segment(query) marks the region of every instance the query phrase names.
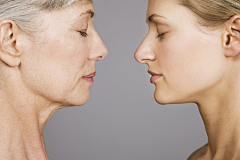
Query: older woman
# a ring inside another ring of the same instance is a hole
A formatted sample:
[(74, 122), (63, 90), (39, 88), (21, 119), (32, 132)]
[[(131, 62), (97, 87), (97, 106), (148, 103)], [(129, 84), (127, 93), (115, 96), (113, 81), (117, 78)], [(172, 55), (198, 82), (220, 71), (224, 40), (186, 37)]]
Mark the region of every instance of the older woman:
[(191, 160), (240, 160), (240, 0), (149, 0), (147, 15), (147, 21), (149, 25), (149, 32), (136, 52), (135, 57), (138, 62), (147, 64), (149, 67), (149, 72), (152, 76), (150, 81), (156, 85), (155, 98), (158, 103), (163, 104), (184, 103), (193, 102), (197, 104), (205, 125), (209, 143), (197, 151), (188, 158)]
[(107, 54), (107, 50), (93, 26), (94, 8), (91, 0), (2, 0), (0, 3), (0, 103), (1, 108), (0, 113), (0, 143), (0, 159), (34, 159), (43, 160), (48, 159), (44, 144), (42, 131), (48, 120), (55, 111), (61, 108), (76, 105), (82, 105), (88, 100), (90, 90), (95, 74), (95, 62), (104, 58)]

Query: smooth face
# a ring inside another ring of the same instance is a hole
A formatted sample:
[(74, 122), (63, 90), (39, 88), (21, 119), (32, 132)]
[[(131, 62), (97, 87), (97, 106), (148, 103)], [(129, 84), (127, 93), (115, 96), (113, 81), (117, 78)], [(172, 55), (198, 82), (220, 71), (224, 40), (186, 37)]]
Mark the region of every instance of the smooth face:
[(224, 67), (226, 62), (223, 52), (221, 30), (209, 30), (198, 24), (198, 19), (193, 12), (183, 6), (179, 5), (175, 0), (149, 0), (147, 15), (147, 19), (149, 27), (149, 32), (135, 53), (135, 57), (138, 62), (147, 64), (149, 67), (149, 71), (153, 76), (150, 81), (155, 84), (156, 88), (155, 93), (155, 98), (158, 103), (162, 104), (195, 102), (214, 90), (217, 85), (221, 80), (226, 72)]
[(38, 31), (34, 36), (34, 40), (30, 40), (26, 42), (27, 44), (23, 52), (21, 63), (22, 78), (26, 86), (32, 93), (54, 102), (60, 103), (67, 106), (74, 105), (82, 105), (88, 100), (90, 92), (90, 88), (93, 82), (93, 78), (95, 74), (95, 62), (104, 58), (107, 54), (107, 50), (99, 36), (95, 30), (93, 25), (94, 11), (93, 3), (85, 4), (77, 2), (62, 10), (58, 11), (47, 12), (42, 14), (39, 21), (43, 23), (38, 27)]

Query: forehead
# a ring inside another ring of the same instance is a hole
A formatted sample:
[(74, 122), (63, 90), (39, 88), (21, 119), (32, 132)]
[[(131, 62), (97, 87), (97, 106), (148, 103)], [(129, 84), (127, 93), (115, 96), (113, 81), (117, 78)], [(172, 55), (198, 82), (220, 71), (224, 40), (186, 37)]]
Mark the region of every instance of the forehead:
[(147, 19), (153, 15), (159, 15), (163, 17), (170, 22), (185, 23), (186, 21), (197, 22), (197, 17), (192, 11), (185, 7), (181, 5), (180, 6), (179, 0), (149, 0), (148, 3), (148, 8), (146, 16), (147, 16)]
[(67, 7), (63, 9), (59, 10), (55, 10), (48, 12), (46, 12), (42, 15), (45, 20), (51, 22), (61, 22), (68, 23), (76, 19), (81, 17), (85, 17), (87, 16), (91, 18), (94, 16), (95, 11), (92, 3), (86, 3), (80, 2), (78, 1)]
[(176, 0), (149, 0), (148, 2), (148, 6), (147, 15), (150, 15), (156, 13), (161, 13), (168, 14), (175, 11), (177, 8), (178, 10), (179, 5)]
[(80, 2), (77, 2), (63, 9), (44, 12), (41, 13), (38, 20), (38, 29), (36, 33), (35, 32), (35, 37), (44, 37), (47, 35), (59, 34), (59, 31), (61, 34), (68, 33), (73, 24), (82, 24), (79, 22), (83, 22), (85, 23), (89, 22), (92, 23), (93, 15), (94, 12), (95, 14), (94, 8), (92, 3), (88, 3), (88, 4)]
[(60, 10), (56, 10), (49, 12), (44, 13), (42, 17), (44, 21), (44, 23), (50, 27), (52, 25), (60, 27), (62, 27), (70, 25), (76, 21), (87, 20), (92, 19), (95, 13), (94, 8), (92, 3), (85, 4), (81, 2), (76, 2), (66, 8)]
[(85, 17), (87, 16), (91, 18), (93, 17), (95, 13), (94, 8), (92, 3), (85, 3), (81, 2), (77, 1), (79, 2), (74, 3), (70, 6), (60, 12), (64, 15), (60, 15), (61, 18), (65, 18), (71, 21), (72, 20), (73, 20), (80, 17)]

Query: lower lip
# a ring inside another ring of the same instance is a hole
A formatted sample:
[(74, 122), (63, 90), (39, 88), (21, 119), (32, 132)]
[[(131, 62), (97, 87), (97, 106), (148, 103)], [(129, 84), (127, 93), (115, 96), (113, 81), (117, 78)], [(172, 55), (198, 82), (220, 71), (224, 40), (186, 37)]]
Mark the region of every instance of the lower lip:
[(150, 82), (153, 83), (160, 78), (164, 76), (162, 75), (155, 75), (151, 77)]
[(83, 77), (82, 79), (89, 82), (93, 82), (94, 81), (92, 77)]

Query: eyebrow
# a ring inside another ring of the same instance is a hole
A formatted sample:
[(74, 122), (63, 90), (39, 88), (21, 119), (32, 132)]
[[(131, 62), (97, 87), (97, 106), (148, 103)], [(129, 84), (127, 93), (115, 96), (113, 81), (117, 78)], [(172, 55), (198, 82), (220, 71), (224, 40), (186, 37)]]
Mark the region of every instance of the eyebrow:
[(95, 18), (95, 14), (92, 10), (88, 10), (85, 12), (80, 14), (79, 17), (84, 16), (82, 15), (90, 14), (92, 19), (94, 16)]
[(150, 15), (147, 19), (146, 22), (152, 22), (154, 17), (163, 18), (167, 19), (166, 18), (166, 17), (156, 14), (154, 14)]

